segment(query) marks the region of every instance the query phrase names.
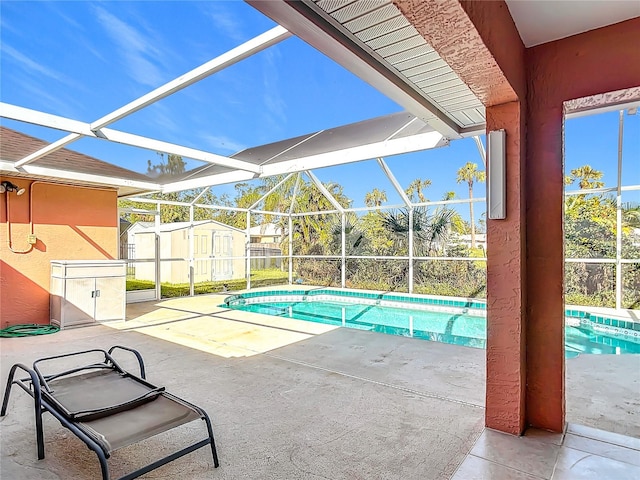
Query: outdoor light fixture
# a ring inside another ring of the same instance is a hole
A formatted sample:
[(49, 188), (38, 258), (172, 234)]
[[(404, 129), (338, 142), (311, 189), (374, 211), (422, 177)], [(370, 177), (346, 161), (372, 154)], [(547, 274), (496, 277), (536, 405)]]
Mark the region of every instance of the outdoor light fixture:
[(490, 131), (487, 136), (487, 210), (488, 218), (493, 220), (506, 218), (506, 134), (505, 130)]
[(3, 181), (1, 182), (0, 183), (0, 193), (11, 192), (15, 192), (19, 196), (25, 193), (25, 189), (21, 188), (14, 184), (8, 181)]

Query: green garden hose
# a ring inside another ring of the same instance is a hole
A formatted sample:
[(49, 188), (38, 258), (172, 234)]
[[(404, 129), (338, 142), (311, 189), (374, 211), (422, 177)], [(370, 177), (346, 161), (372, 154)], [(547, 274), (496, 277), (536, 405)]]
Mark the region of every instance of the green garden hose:
[(58, 332), (59, 330), (58, 326), (37, 324), (17, 324), (0, 330), (0, 337), (5, 338), (23, 337), (28, 336), (49, 334)]

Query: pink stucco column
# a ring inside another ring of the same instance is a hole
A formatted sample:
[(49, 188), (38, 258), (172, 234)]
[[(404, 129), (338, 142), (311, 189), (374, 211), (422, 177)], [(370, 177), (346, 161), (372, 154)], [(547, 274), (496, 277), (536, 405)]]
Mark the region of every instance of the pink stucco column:
[(487, 108), (487, 132), (502, 129), (506, 130), (506, 219), (487, 221), (487, 333), (486, 426), (517, 435), (524, 431), (526, 424), (526, 271), (525, 189), (521, 187), (525, 179), (525, 126), (523, 108), (518, 101)]

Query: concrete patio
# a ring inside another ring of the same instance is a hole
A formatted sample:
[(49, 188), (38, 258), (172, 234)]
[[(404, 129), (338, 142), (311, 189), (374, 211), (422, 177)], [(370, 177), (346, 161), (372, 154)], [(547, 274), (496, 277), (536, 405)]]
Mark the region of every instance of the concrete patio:
[[(214, 295), (129, 305), (127, 321), (63, 331), (54, 335), (0, 340), (3, 386), (10, 366), (17, 362), (32, 363), (35, 358), (94, 347), (107, 348), (118, 343), (138, 349), (145, 357), (149, 380), (203, 407), (212, 418), (222, 466), (214, 471), (209, 453), (201, 449), (142, 478), (225, 479), (555, 479), (591, 478), (620, 480), (640, 477), (640, 439), (638, 393), (640, 382), (638, 356), (582, 356), (567, 361), (567, 419), (572, 423), (564, 435), (532, 430), (524, 437), (515, 437), (484, 429), (485, 351), (481, 350), (228, 310), (218, 307), (223, 297)], [(99, 478), (98, 463), (93, 453), (49, 416), (45, 416), (46, 460), (37, 461), (31, 398), (16, 388), (1, 424), (1, 477), (15, 480), (82, 479)], [(196, 423), (116, 452), (110, 461), (113, 478), (136, 468), (169, 448), (177, 448), (201, 432), (202, 424)]]

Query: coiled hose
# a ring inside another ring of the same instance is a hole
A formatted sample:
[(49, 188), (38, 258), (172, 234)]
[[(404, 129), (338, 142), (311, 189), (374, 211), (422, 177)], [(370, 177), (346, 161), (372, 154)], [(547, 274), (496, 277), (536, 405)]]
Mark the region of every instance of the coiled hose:
[(31, 324), (19, 324), (0, 329), (0, 338), (9, 338), (22, 337), (55, 333), (59, 331), (59, 327), (53, 325)]

